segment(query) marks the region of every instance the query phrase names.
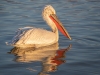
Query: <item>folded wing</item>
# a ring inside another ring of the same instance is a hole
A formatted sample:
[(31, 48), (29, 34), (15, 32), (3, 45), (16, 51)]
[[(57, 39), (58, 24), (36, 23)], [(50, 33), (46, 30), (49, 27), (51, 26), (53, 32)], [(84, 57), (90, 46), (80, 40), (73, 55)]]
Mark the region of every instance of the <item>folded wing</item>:
[(59, 40), (56, 40), (56, 38), (55, 33), (54, 33), (50, 31), (46, 31), (48, 30), (38, 28), (30, 27), (23, 27), (25, 28), (20, 28), (17, 32), (13, 39), (12, 38), (11, 42), (9, 42), (10, 45), (14, 45), (27, 44), (36, 44), (34, 45), (41, 44), (51, 44)]

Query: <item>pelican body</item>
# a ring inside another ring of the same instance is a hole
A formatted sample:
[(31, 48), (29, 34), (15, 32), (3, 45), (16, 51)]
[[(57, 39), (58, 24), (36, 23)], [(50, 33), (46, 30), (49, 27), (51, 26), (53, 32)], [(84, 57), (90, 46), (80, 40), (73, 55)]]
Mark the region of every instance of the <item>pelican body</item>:
[(49, 31), (45, 29), (40, 28), (30, 27), (19, 28), (16, 34), (10, 42), (7, 42), (8, 45), (11, 45), (17, 47), (36, 47), (36, 48), (44, 46), (51, 45), (58, 42), (59, 37), (58, 30), (59, 29), (65, 36), (71, 40), (71, 38), (67, 31), (63, 26), (59, 19), (57, 18), (56, 13), (54, 9), (51, 5), (46, 5), (43, 10), (42, 14), (43, 18), (50, 27), (51, 27), (52, 31)]

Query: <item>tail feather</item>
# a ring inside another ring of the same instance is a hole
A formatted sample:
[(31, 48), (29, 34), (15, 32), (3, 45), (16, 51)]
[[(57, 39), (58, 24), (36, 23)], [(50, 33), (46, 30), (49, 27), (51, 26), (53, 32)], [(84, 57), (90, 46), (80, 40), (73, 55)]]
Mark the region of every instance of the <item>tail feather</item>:
[(19, 28), (16, 33), (12, 40), (8, 42), (5, 42), (7, 46), (8, 45), (15, 45), (16, 43), (25, 33), (27, 31), (30, 29), (34, 28), (32, 27), (25, 27), (23, 28)]

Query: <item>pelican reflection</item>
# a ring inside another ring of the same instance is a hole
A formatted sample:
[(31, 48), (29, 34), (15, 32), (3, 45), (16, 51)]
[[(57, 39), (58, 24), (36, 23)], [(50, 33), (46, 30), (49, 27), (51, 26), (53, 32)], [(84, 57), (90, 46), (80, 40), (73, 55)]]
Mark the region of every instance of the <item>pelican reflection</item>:
[(56, 71), (58, 66), (66, 62), (65, 61), (63, 58), (65, 58), (65, 52), (67, 52), (71, 47), (71, 46), (70, 44), (67, 48), (63, 49), (59, 49), (58, 43), (56, 43), (54, 44), (49, 46), (38, 48), (19, 48), (15, 47), (8, 53), (13, 54), (15, 55), (15, 59), (14, 60), (18, 62), (31, 62), (38, 61), (42, 63), (42, 69), (40, 73), (37, 75), (44, 75), (48, 73), (48, 72), (52, 72)]

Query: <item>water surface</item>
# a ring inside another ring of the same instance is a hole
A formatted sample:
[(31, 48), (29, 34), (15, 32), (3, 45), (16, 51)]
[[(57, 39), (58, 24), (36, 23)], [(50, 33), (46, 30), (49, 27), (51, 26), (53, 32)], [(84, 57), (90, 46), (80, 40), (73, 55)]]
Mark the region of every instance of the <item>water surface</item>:
[[(55, 75), (81, 75), (99, 75), (100, 73), (100, 1), (98, 0), (46, 0), (1, 0), (0, 3), (0, 75), (42, 75), (46, 74)], [(50, 29), (43, 20), (41, 14), (43, 7), (48, 4), (49, 4), (53, 6), (57, 12), (57, 15), (63, 24), (64, 26), (68, 31), (72, 38), (72, 40), (69, 40), (60, 33), (59, 48), (58, 54), (62, 52), (71, 44), (72, 46), (69, 50), (64, 52), (65, 53), (59, 54), (62, 56), (56, 56), (58, 48), (53, 49), (54, 47), (52, 46), (48, 48), (52, 49), (49, 51), (47, 47), (46, 49), (48, 50), (45, 50), (41, 53), (40, 51), (41, 62), (40, 60), (39, 62), (37, 57), (36, 60), (33, 60), (33, 57), (35, 57), (35, 56), (31, 57), (32, 56), (31, 52), (34, 53), (32, 49), (29, 50), (25, 49), (16, 49), (15, 47), (12, 53), (13, 54), (9, 54), (13, 48), (14, 47), (8, 46), (5, 43), (5, 42), (10, 40), (15, 33), (15, 31), (19, 28), (27, 26), (31, 26), (48, 29), (49, 30)], [(53, 62), (52, 67), (50, 67), (53, 70), (51, 71), (44, 72), (43, 65), (45, 65), (48, 67), (51, 65), (49, 64), (42, 64), (49, 61), (52, 61), (48, 59), (50, 56), (54, 56), (54, 54), (57, 59), (54, 59)], [(32, 60), (27, 60), (32, 62), (23, 62), (26, 60), (25, 57), (26, 55), (21, 57), (16, 56), (19, 55), (20, 56), (24, 53), (25, 55), (25, 51), (27, 55), (28, 54), (32, 59)], [(48, 54), (47, 55), (43, 57), (42, 53)], [(22, 61), (18, 61), (16, 60), (20, 58), (21, 60)], [(62, 58), (59, 61), (57, 57)], [(57, 65), (58, 61), (61, 64)], [(50, 52), (51, 54), (51, 55), (49, 54)], [(55, 61), (56, 63), (56, 64), (54, 63)], [(21, 52), (22, 50), (22, 54)]]

